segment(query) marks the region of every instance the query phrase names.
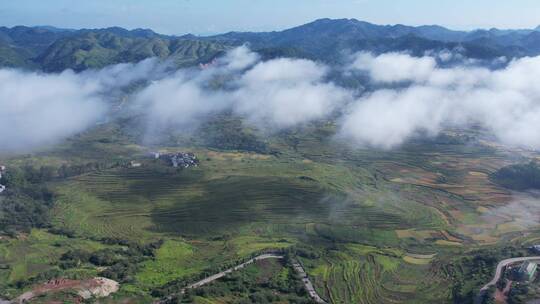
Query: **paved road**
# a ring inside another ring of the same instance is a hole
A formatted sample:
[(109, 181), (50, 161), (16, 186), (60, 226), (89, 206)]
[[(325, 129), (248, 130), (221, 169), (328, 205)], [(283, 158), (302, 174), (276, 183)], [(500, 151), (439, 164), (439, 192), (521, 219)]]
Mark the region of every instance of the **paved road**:
[(510, 264), (519, 262), (528, 261), (536, 261), (540, 262), (540, 256), (534, 256), (532, 257), (525, 257), (511, 258), (503, 260), (498, 263), (494, 277), (492, 280), (482, 287), (480, 291), (482, 292), (486, 290), (491, 286), (496, 284), (496, 282), (500, 279), (502, 272), (503, 268)]
[[(182, 289), (180, 293), (183, 294), (189, 289), (197, 288), (210, 283), (227, 275), (235, 271), (237, 271), (255, 262), (260, 260), (271, 259), (283, 259), (285, 256), (274, 254), (263, 254), (256, 257), (236, 266), (208, 277), (199, 281), (189, 285)], [(322, 299), (317, 293), (312, 283), (308, 277), (302, 265), (298, 263), (294, 263), (293, 266), (295, 270), (299, 273), (306, 288), (310, 297), (318, 303), (328, 303)], [(166, 298), (170, 300), (173, 296), (171, 295)], [(164, 303), (162, 300), (155, 303)]]
[(190, 289), (197, 288), (212, 282), (227, 275), (228, 274), (241, 269), (248, 265), (260, 260), (271, 259), (280, 259), (285, 258), (281, 255), (271, 254), (263, 254), (236, 266), (206, 278), (187, 286), (181, 290), (181, 293), (185, 293), (185, 290)]
[[(234, 267), (228, 269), (203, 279), (199, 281), (189, 285), (181, 289), (180, 294), (184, 294), (187, 289), (192, 289), (197, 288), (210, 283), (229, 274), (233, 272), (241, 269), (248, 265), (260, 260), (271, 259), (283, 259), (285, 256), (274, 254), (262, 254)], [(155, 302), (155, 304), (166, 303), (166, 300), (171, 300), (175, 295), (171, 295), (162, 300)]]
[(300, 263), (296, 262), (294, 264), (293, 262), (293, 267), (297, 273), (301, 276), (302, 282), (304, 283), (305, 287), (308, 292), (309, 296), (317, 303), (328, 303), (322, 299), (316, 291), (311, 281), (307, 275), (303, 267)]

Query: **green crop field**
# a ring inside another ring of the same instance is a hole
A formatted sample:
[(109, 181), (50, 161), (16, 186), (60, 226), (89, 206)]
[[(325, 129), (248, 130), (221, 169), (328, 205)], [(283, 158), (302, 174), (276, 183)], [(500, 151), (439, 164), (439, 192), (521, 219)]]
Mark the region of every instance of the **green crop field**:
[[(147, 244), (161, 239), (161, 245), (149, 256), (139, 259), (127, 270), (116, 298), (142, 301), (158, 290), (172, 290), (258, 253), (270, 250), (288, 250), (301, 259), (319, 294), (332, 303), (452, 303), (453, 274), (448, 268), (454, 259), (478, 248), (499, 248), (499, 240), (511, 238), (517, 243), (528, 228), (514, 224), (520, 219), (490, 218), (487, 214), (507, 199), (507, 192), (488, 180), (488, 174), (504, 165), (503, 152), (479, 145), (411, 143), (398, 150), (374, 152), (368, 149), (353, 149), (329, 137), (335, 129), (330, 125), (312, 125), (291, 133), (267, 137), (266, 146), (271, 152), (208, 148), (198, 144), (177, 146), (170, 144), (148, 147), (133, 144), (130, 137), (118, 130), (119, 126), (100, 127), (53, 148), (28, 156), (9, 159), (7, 164), (16, 167), (26, 163), (34, 167), (70, 165), (100, 163), (78, 173), (48, 181), (47, 186), (55, 193), (55, 202), (50, 211), (50, 227), (35, 229), (27, 236), (0, 241), (0, 263), (10, 266), (0, 271), (7, 295), (17, 294), (29, 287), (16, 288), (16, 281), (40, 282), (39, 274), (54, 269), (69, 277), (96, 275), (109, 266), (99, 268), (89, 263), (66, 269), (58, 268), (58, 259), (69, 249), (81, 249), (95, 254), (106, 248), (117, 248), (105, 242), (111, 239)], [(177, 170), (147, 156), (151, 150), (194, 152), (200, 161), (199, 167)], [(208, 295), (191, 295), (193, 303), (229, 303), (242, 292), (220, 294), (210, 290)], [(132, 168), (124, 164), (132, 160), (141, 161), (142, 167)], [(298, 250), (307, 246), (315, 254), (304, 256)], [(71, 239), (45, 231), (68, 233)], [(109, 142), (99, 139), (108, 136), (115, 139)], [(225, 280), (218, 289), (229, 288)]]

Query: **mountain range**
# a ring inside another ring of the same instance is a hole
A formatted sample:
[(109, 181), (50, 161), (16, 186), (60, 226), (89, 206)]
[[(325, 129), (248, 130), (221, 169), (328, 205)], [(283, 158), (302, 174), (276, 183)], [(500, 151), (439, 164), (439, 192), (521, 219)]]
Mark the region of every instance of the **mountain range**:
[(503, 56), (511, 58), (540, 55), (540, 26), (535, 29), (509, 30), (494, 29), (467, 31), (456, 31), (435, 25), (413, 27), (404, 25), (378, 25), (352, 19), (320, 19), (310, 23), (281, 31), (267, 32), (232, 32), (212, 36), (200, 37), (192, 35), (176, 36), (162, 35), (148, 29), (127, 30), (119, 27), (100, 29), (62, 29), (46, 26), (34, 27), (18, 26), (10, 28), (0, 26), (0, 67), (20, 67), (55, 72), (69, 68), (79, 71), (91, 68), (98, 68), (111, 64), (125, 62), (133, 62), (152, 57), (172, 60), (179, 66), (187, 66), (208, 61), (230, 48), (247, 43), (255, 50), (268, 57), (302, 57), (319, 60), (331, 63), (339, 60), (339, 54), (363, 51), (378, 53), (397, 51), (404, 51), (420, 56), (427, 51), (450, 50), (458, 50), (467, 57), (481, 59), (491, 59)]

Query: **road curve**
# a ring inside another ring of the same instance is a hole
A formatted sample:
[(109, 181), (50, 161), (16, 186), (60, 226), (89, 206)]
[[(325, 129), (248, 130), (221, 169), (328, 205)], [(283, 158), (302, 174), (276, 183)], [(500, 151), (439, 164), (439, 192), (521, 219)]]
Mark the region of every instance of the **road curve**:
[[(260, 260), (271, 259), (282, 259), (285, 257), (283, 255), (273, 254), (262, 254), (236, 266), (208, 277), (196, 282), (189, 285), (181, 289), (180, 294), (184, 294), (188, 289), (194, 289), (210, 283), (227, 275), (233, 272), (241, 269), (255, 262)], [(300, 275), (303, 282), (307, 290), (310, 297), (317, 303), (327, 303), (317, 294), (302, 265), (296, 262), (293, 265), (294, 270)], [(154, 303), (165, 303), (164, 299), (165, 300), (170, 300), (174, 297), (171, 295), (162, 300)]]
[(497, 266), (495, 274), (493, 279), (481, 288), (480, 291), (482, 292), (486, 290), (491, 286), (496, 284), (496, 282), (500, 279), (502, 272), (503, 268), (510, 264), (519, 262), (528, 261), (536, 261), (540, 262), (540, 256), (533, 256), (531, 257), (523, 257), (511, 258), (500, 261)]
[(327, 303), (326, 301), (321, 298), (315, 289), (311, 281), (307, 275), (302, 264), (298, 262), (294, 262), (292, 265), (294, 269), (300, 276), (308, 294), (310, 298), (314, 300), (317, 303), (323, 304)]

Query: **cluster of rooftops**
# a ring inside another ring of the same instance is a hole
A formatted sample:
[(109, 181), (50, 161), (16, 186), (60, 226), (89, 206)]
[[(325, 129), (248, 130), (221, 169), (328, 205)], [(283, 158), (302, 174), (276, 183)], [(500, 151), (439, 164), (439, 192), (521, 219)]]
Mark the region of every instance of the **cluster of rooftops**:
[[(181, 168), (198, 167), (199, 161), (194, 153), (177, 152), (173, 153), (152, 152), (150, 155), (153, 159), (158, 160), (163, 160), (167, 162), (171, 166), (175, 168)], [(141, 167), (142, 163), (134, 161), (133, 160), (130, 164), (131, 167)]]
[(521, 263), (513, 266), (509, 266), (507, 270), (508, 275), (514, 280), (523, 282), (526, 281), (533, 281), (536, 277), (538, 266), (537, 262), (531, 261), (525, 261)]
[(199, 161), (196, 156), (192, 153), (176, 152), (178, 153), (167, 153), (153, 152), (152, 154), (155, 159), (164, 159), (170, 162), (173, 167), (180, 167), (185, 168), (198, 166)]

